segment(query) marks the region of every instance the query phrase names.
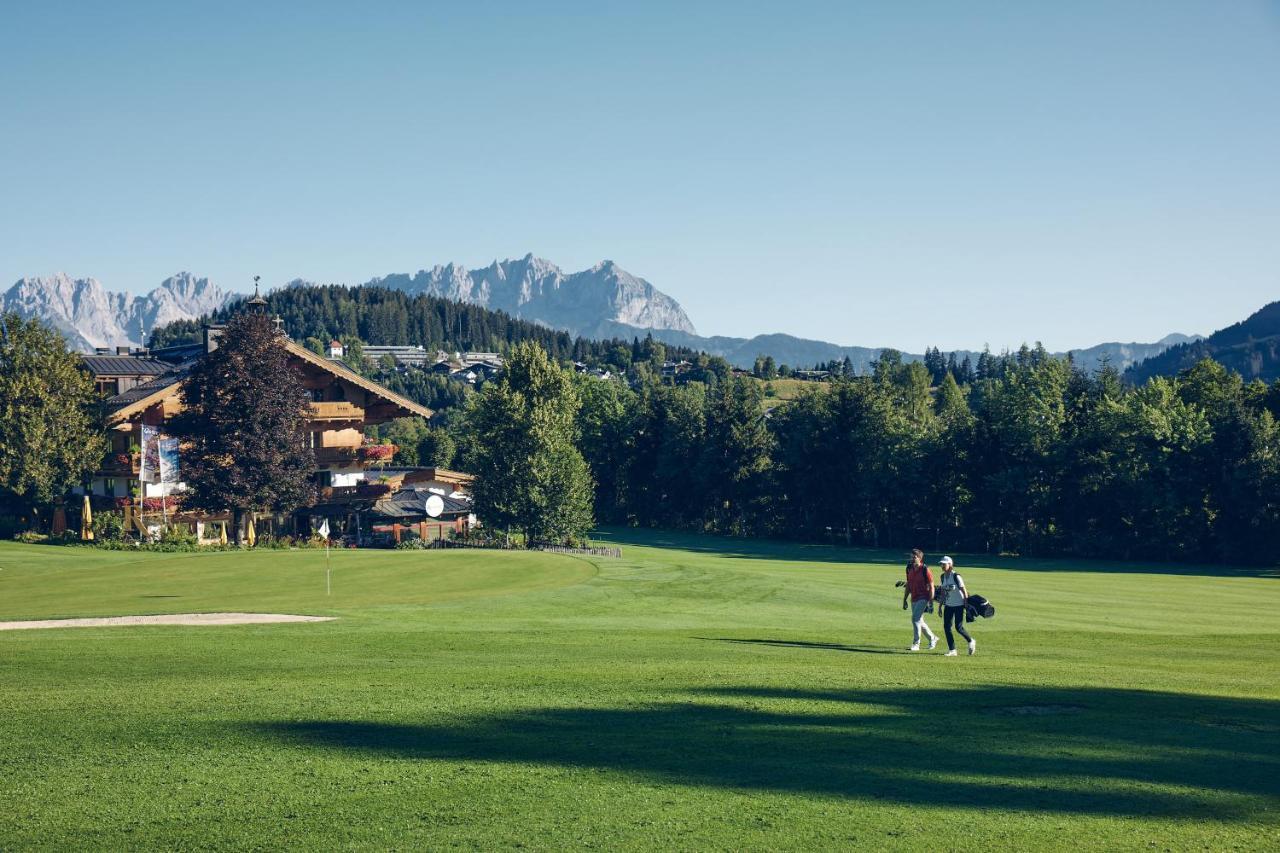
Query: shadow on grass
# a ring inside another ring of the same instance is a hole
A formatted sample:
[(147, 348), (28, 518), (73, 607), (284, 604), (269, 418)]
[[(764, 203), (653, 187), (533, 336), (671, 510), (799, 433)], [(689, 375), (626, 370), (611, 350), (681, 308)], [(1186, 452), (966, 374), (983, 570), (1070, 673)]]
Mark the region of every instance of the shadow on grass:
[[(837, 545), (802, 543), (762, 539), (747, 539), (677, 531), (612, 527), (599, 530), (593, 536), (611, 544), (670, 549), (731, 559), (766, 560), (844, 565), (852, 563), (891, 566), (901, 572), (908, 560), (907, 549), (876, 549)], [(1263, 565), (1239, 566), (1119, 561), (1078, 558), (999, 557), (994, 555), (954, 552), (958, 568), (994, 569), (1021, 572), (1088, 572), (1120, 574), (1153, 574), (1183, 576), (1280, 578), (1280, 567)], [(936, 563), (942, 555), (926, 550), (926, 560), (937, 573)]]
[(1248, 820), (1266, 816), (1280, 794), (1280, 733), (1277, 702), (1092, 688), (1066, 690), (984, 686), (952, 689), (852, 691), (743, 687), (708, 690), (690, 701), (621, 708), (541, 708), (439, 723), (337, 719), (261, 723), (253, 731), (285, 742), (382, 757), (532, 764), (607, 769), (658, 781), (733, 789), (765, 790), (907, 804), (946, 802), (954, 806), (1116, 816), (1154, 816)]
[(854, 646), (842, 644), (793, 640), (761, 639), (704, 637), (694, 637), (693, 639), (728, 643), (803, 648), (872, 654), (910, 654), (907, 650), (886, 647), (870, 646)]

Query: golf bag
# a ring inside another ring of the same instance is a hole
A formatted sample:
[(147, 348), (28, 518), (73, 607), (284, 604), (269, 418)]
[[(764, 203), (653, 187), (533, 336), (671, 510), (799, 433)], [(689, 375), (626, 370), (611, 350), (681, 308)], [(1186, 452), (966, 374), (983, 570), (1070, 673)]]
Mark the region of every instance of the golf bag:
[(995, 614), (995, 607), (984, 596), (974, 594), (969, 596), (966, 600), (966, 622), (973, 622), (977, 617), (986, 618), (992, 618)]

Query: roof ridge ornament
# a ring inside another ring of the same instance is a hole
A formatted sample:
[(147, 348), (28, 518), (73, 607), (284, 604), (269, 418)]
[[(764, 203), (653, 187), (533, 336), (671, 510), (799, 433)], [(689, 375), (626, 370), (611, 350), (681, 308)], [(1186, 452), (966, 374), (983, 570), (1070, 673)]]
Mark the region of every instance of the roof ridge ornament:
[(267, 301), (260, 295), (259, 287), (260, 275), (253, 276), (255, 291), (253, 298), (247, 301), (247, 305), (252, 306), (249, 310), (259, 313), (265, 313), (265, 309), (267, 305)]

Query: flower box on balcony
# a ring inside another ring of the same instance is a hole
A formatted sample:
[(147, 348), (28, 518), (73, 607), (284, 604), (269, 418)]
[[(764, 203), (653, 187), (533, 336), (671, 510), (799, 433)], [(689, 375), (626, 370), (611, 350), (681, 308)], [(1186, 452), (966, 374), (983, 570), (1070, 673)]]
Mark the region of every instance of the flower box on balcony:
[(393, 457), (398, 448), (394, 445), (388, 444), (376, 444), (372, 445), (365, 445), (360, 448), (359, 453), (361, 460), (368, 462), (383, 462), (390, 461)]

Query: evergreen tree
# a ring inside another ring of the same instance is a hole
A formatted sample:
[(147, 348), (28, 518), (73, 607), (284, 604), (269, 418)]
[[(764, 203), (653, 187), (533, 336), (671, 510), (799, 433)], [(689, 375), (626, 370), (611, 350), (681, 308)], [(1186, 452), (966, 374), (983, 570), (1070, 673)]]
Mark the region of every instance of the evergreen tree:
[(637, 395), (623, 384), (583, 377), (576, 382), (582, 405), (578, 418), (580, 433), (578, 445), (588, 465), (595, 483), (595, 513), (597, 518), (615, 522), (624, 520), (628, 501), (629, 471), (635, 437)]
[(308, 399), (300, 373), (289, 365), (289, 356), (272, 321), (263, 314), (243, 313), (229, 321), (216, 349), (195, 363), (181, 384), (184, 410), (170, 421), (170, 430), (185, 443), (182, 476), (188, 487), (185, 504), (210, 513), (233, 511), (238, 542), (245, 513), (257, 511), (288, 512), (314, 501), (314, 486), (309, 477), (316, 466), (309, 439)]
[(705, 436), (695, 476), (705, 498), (705, 511), (711, 528), (723, 533), (743, 534), (749, 532), (753, 510), (758, 509), (767, 495), (765, 480), (772, 440), (763, 417), (763, 392), (760, 385), (740, 378), (734, 378), (719, 385), (711, 395), (707, 406)]
[(13, 312), (0, 315), (0, 502), (40, 506), (62, 498), (72, 486), (79, 485), (102, 461), (108, 447), (100, 419), (100, 401), (78, 356), (68, 351), (62, 336), (33, 319), (26, 322)]

